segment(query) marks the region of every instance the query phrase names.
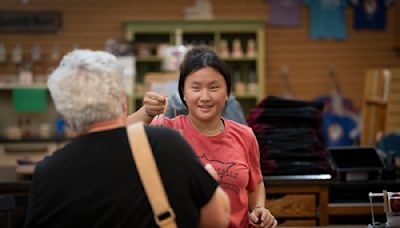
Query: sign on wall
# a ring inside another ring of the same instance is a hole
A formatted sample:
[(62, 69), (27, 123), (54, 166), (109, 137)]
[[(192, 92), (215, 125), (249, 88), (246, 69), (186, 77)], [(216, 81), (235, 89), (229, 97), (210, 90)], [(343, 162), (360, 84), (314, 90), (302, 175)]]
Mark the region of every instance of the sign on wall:
[(59, 12), (23, 12), (15, 11), (17, 12), (9, 11), (0, 11), (0, 32), (58, 32), (62, 27), (62, 14)]

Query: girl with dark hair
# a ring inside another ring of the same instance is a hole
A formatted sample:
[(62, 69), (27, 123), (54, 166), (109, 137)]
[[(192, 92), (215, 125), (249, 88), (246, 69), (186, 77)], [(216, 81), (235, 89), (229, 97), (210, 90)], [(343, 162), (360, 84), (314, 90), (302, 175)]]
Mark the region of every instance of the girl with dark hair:
[(259, 147), (255, 136), (251, 128), (222, 117), (221, 113), (225, 106), (230, 93), (231, 79), (227, 65), (212, 50), (198, 46), (189, 51), (185, 56), (180, 68), (180, 75), (178, 87), (180, 97), (189, 110), (188, 115), (180, 115), (173, 118), (153, 118), (157, 115), (162, 114), (165, 108), (167, 98), (153, 92), (147, 92), (144, 97), (142, 108), (128, 118), (128, 122), (144, 121), (153, 125), (162, 124), (176, 129), (181, 132), (184, 137), (194, 149), (197, 155), (203, 163), (212, 165), (218, 173), (218, 182), (228, 195), (231, 203), (231, 215), (229, 227), (247, 228), (253, 224), (259, 224), (263, 227), (277, 227), (277, 222), (272, 214), (265, 207), (265, 189), (259, 163)]

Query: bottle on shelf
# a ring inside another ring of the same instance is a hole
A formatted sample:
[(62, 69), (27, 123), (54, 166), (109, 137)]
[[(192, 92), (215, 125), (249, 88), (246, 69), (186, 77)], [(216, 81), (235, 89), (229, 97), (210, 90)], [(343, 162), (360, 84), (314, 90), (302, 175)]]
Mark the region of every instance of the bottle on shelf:
[(249, 74), (248, 82), (247, 87), (247, 92), (252, 95), (256, 95), (258, 92), (258, 86), (256, 73), (253, 71), (252, 70)]
[(22, 138), (23, 133), (22, 128), (23, 130), (23, 122), (22, 118), (18, 118), (17, 123), (15, 126), (9, 126), (7, 130), (7, 134), (8, 138), (17, 140)]
[(24, 85), (32, 85), (33, 83), (33, 79), (32, 64), (29, 62), (25, 62), (27, 63), (20, 64), (19, 69), (18, 75), (19, 79), (19, 84)]
[(212, 49), (215, 50), (215, 45), (213, 40), (209, 40), (207, 43), (207, 46)]
[(21, 46), (20, 45), (16, 45), (14, 49), (12, 51), (12, 62), (16, 64), (21, 64), (23, 60), (23, 50)]
[(138, 45), (137, 50), (138, 48), (138, 56), (143, 57), (148, 57), (152, 56), (152, 54), (149, 46), (147, 45), (141, 44), (143, 45)]
[(25, 120), (25, 122), (23, 128), (23, 136), (28, 137), (32, 136), (33, 134), (32, 130), (32, 126), (31, 124), (32, 122), (30, 117), (27, 117)]
[(55, 133), (57, 137), (60, 137), (64, 136), (65, 130), (65, 120), (60, 116), (59, 115), (56, 119), (55, 126)]
[(256, 52), (256, 47), (255, 40), (253, 39), (249, 39), (247, 42), (247, 54), (246, 52), (247, 57), (255, 57), (257, 53)]
[(6, 55), (7, 50), (6, 49), (4, 45), (2, 44), (0, 44), (0, 64), (6, 63), (7, 58)]
[(33, 63), (40, 62), (42, 59), (42, 50), (40, 46), (40, 45), (35, 44), (37, 45), (34, 45), (31, 49), (31, 62)]
[(235, 95), (244, 95), (246, 92), (246, 87), (245, 83), (241, 80), (241, 75), (240, 71), (236, 71), (233, 73), (234, 81), (234, 89)]
[(39, 136), (43, 138), (49, 138), (51, 135), (51, 125), (48, 123), (41, 123), (39, 126)]
[(219, 53), (220, 57), (224, 58), (229, 57), (230, 53), (229, 55), (229, 50), (228, 43), (226, 39), (222, 39), (220, 42)]
[(243, 51), (240, 39), (235, 39), (233, 40), (232, 49), (232, 56), (236, 58), (240, 58), (243, 57)]

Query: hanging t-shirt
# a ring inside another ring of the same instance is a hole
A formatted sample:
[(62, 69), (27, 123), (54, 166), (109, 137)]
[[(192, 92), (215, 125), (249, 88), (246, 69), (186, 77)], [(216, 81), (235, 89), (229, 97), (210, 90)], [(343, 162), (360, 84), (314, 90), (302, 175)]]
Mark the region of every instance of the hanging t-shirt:
[(323, 115), (323, 131), (325, 140), (328, 147), (335, 146), (350, 146), (355, 144), (356, 139), (352, 137), (351, 133), (357, 126), (355, 120), (348, 116), (340, 116), (333, 113), (325, 112)]
[(337, 39), (342, 40), (347, 38), (345, 18), (346, 8), (348, 0), (303, 0), (310, 7), (311, 13), (311, 30), (310, 35), (312, 39), (318, 39), (322, 38), (333, 39)]
[(269, 14), (269, 24), (279, 26), (296, 26), (300, 24), (300, 7), (302, 3), (302, 0), (269, 0), (269, 5), (270, 9)]
[(354, 28), (359, 29), (384, 29), (386, 25), (387, 10), (387, 6), (394, 2), (394, 0), (352, 0), (352, 4), (354, 7)]
[(187, 115), (180, 115), (173, 119), (170, 119), (166, 117), (154, 118), (150, 125), (163, 125), (178, 130), (192, 147), (197, 155), (204, 164), (210, 163), (217, 172), (219, 176), (219, 183), (229, 197), (231, 206), (231, 215), (229, 228), (248, 228), (248, 207), (249, 205), (248, 192), (254, 192), (257, 184), (262, 180), (260, 165), (259, 149), (257, 140), (251, 128), (224, 118), (224, 128), (222, 132), (215, 136), (207, 136), (202, 134), (192, 126)]

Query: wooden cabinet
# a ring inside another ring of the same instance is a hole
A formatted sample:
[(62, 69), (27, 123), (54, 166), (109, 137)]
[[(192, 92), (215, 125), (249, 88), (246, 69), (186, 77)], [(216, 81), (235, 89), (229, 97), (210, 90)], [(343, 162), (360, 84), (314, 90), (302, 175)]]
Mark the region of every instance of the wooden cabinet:
[[(175, 46), (182, 45), (185, 47), (199, 45), (206, 45), (214, 49), (228, 65), (232, 74), (232, 91), (239, 101), (246, 114), (260, 100), (264, 97), (265, 74), (264, 43), (264, 21), (222, 21), (218, 20), (204, 21), (164, 21), (128, 21), (124, 23), (125, 39), (134, 43), (136, 50), (136, 67), (135, 88), (131, 102), (130, 111), (134, 111), (141, 106), (143, 92), (148, 89), (144, 85), (146, 81), (146, 76), (150, 72), (164, 72), (163, 66), (164, 58), (162, 48), (166, 46)], [(234, 46), (241, 46), (242, 54), (233, 54)], [(221, 53), (221, 50), (227, 50), (228, 52)], [(253, 46), (254, 52), (250, 51)]]
[(328, 217), (327, 213), (328, 199), (328, 190), (329, 186), (323, 182), (314, 182), (282, 181), (265, 181), (267, 195), (266, 206), (275, 216), (281, 226), (303, 226), (328, 225)]

